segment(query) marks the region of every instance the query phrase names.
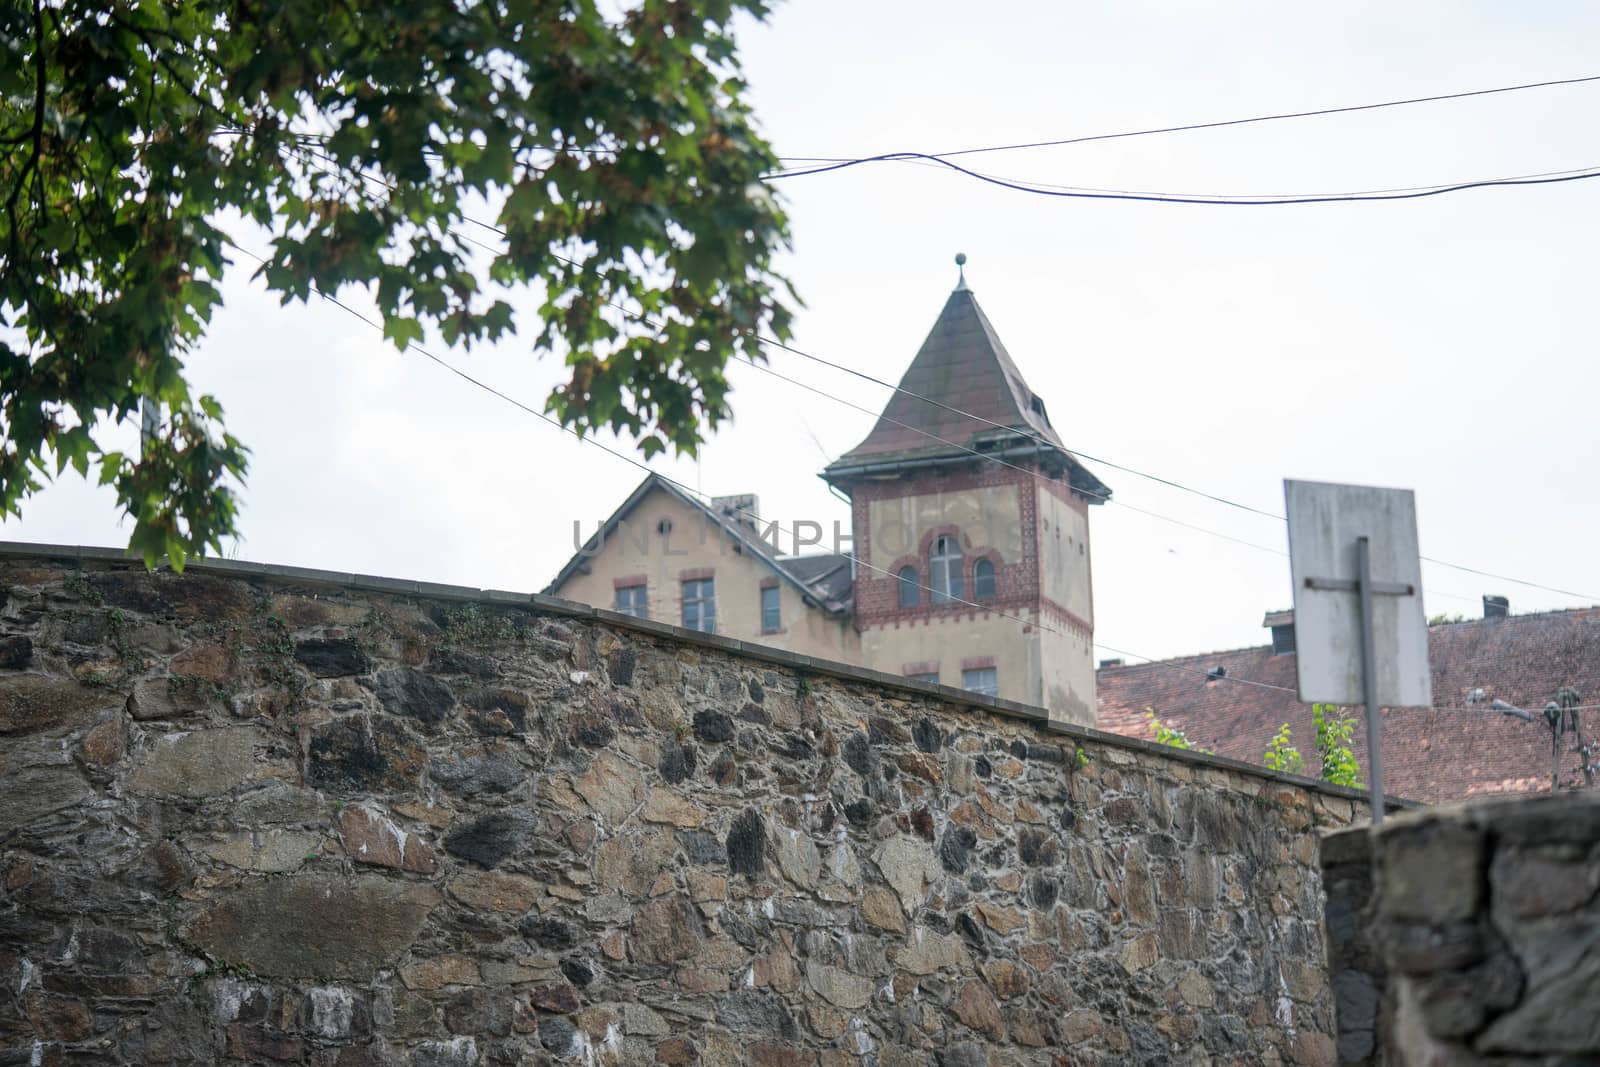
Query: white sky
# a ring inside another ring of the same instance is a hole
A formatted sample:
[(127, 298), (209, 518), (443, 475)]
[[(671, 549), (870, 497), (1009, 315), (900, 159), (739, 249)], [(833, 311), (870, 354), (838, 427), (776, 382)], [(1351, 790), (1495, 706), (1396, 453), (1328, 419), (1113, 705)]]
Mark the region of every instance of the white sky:
[[(782, 264), (805, 298), (794, 342), (806, 351), (897, 381), (956, 281), (951, 256), (966, 251), (969, 283), (1070, 448), (1278, 512), (1285, 476), (1415, 488), (1424, 554), (1591, 595), (1578, 599), (1427, 565), (1428, 612), (1477, 614), (1480, 593), (1505, 593), (1516, 612), (1600, 601), (1595, 403), (1599, 390), (1594, 262), (1600, 181), (1462, 193), (1402, 203), (1236, 208), (1047, 199), (993, 188), (924, 166), (890, 163), (779, 183), (792, 213), (796, 249)], [(1600, 6), (1451, 3), (1292, 5), (1277, 3), (852, 3), (804, 0), (741, 37), (758, 113), (782, 154), (827, 156), (944, 150), (1343, 105), (1599, 73)], [(246, 281), (252, 264), (241, 263), (191, 375), (227, 407), (230, 428), (254, 449), (239, 558), (531, 591), (541, 589), (571, 552), (574, 518), (588, 534), (643, 475), (478, 391), (328, 305), (284, 307)], [(1056, 184), (1223, 194), (1366, 190), (1600, 165), (1600, 83), (1322, 118), (969, 158), (978, 169)], [(1261, 613), (1290, 603), (1287, 560), (1113, 505), (1092, 511), (1097, 639), (1121, 651), (1160, 656), (1262, 643)], [(748, 368), (734, 367), (736, 422), (713, 438), (700, 463), (658, 462), (659, 470), (713, 493), (756, 491), (768, 519), (849, 519), (814, 474), (867, 433), (873, 419)], [(122, 546), (127, 541), (110, 496), (69, 477), (26, 504), (25, 519), (0, 525), (4, 539)], [(1124, 502), (1281, 551), (1284, 526), (1087, 461)], [(537, 408), (560, 372), (513, 344), (452, 359)], [(877, 411), (886, 391), (780, 352), (772, 367)]]

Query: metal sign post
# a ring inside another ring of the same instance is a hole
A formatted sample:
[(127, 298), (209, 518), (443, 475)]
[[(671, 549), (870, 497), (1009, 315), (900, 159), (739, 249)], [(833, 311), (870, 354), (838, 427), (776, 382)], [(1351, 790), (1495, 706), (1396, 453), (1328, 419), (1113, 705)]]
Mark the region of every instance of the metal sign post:
[(1421, 599), (1414, 501), (1411, 491), (1285, 481), (1294, 591), (1299, 695), (1307, 703), (1364, 704), (1366, 716), (1367, 754), (1373, 824), (1382, 823), (1383, 787), (1380, 707), (1431, 706), (1431, 680), (1428, 667), (1426, 621)]
[[(1360, 604), (1363, 681), (1369, 768), (1369, 791), (1372, 826), (1381, 825), (1384, 814), (1380, 708), (1378, 704), (1377, 665), (1373, 619), (1373, 597), (1377, 594), (1372, 577), (1369, 538), (1363, 535), (1357, 539), (1358, 582)], [(1387, 595), (1415, 595), (1414, 587), (1407, 586), (1404, 593), (1395, 592)]]

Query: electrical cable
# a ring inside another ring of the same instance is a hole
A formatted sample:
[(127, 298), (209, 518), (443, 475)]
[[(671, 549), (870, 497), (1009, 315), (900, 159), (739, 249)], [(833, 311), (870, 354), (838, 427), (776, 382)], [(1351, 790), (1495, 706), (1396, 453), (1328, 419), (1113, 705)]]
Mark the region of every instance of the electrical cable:
[[(961, 149), (928, 154), (931, 159), (1069, 145), (1296, 119), (1350, 113), (1543, 88), (1600, 81), (1600, 75), (1593, 75), (1379, 102), (1304, 111), (1268, 114), (1250, 117), (1050, 140)], [(884, 157), (841, 158), (837, 157), (779, 157), (811, 160), (846, 165)]]
[[(1205, 193), (1135, 190), (1077, 186), (1006, 177), (985, 172), (972, 172), (984, 179), (1029, 186), (1037, 189), (1060, 190), (1075, 192), (1137, 195), (1160, 198), (1180, 197), (1221, 199), (1244, 202), (1259, 200), (1299, 200), (1307, 198), (1343, 197), (1364, 198), (1378, 194), (1437, 190), (1443, 187), (1439, 184), (1359, 190), (1340, 193), (1306, 192), (1259, 194), (1226, 194), (1213, 197)], [(1582, 167), (1513, 176), (1518, 179), (1526, 179), (1576, 175), (1586, 172), (1600, 170), (1600, 164)], [(939, 169), (937, 164), (921, 159), (893, 159), (885, 161), (912, 164), (927, 168)], [(1471, 179), (1486, 182), (1502, 181), (1507, 179)]]
[[(862, 371), (803, 351), (774, 338), (758, 335), (760, 343), (851, 375), (967, 419), (1018, 435), (1038, 445), (1052, 448), (1061, 447), (1032, 430), (1005, 425), (888, 382)], [(1079, 458), (1252, 514), (1282, 522), (1287, 521), (1284, 515), (1237, 501), (1069, 447), (1065, 451)], [(1440, 566), (1594, 603), (1600, 603), (1600, 597), (1448, 562), (1433, 556), (1421, 555), (1421, 560)], [(504, 238), (504, 229), (464, 215), (463, 220)], [(357, 176), (392, 189), (384, 180), (357, 169)], [(620, 306), (621, 312), (654, 327), (648, 318)], [(314, 150), (305, 149), (310, 154), (339, 167), (339, 161)], [(498, 255), (499, 251), (458, 233), (462, 238), (485, 250)], [(1446, 593), (1446, 598), (1471, 601), (1467, 597)], [(572, 266), (583, 267), (577, 261), (556, 257)], [(1234, 539), (1214, 531), (1204, 531), (1226, 539)], [(1167, 519), (1180, 525), (1187, 525), (1177, 520)]]
[[(586, 443), (598, 448), (698, 499), (710, 497), (684, 483), (655, 471), (642, 461), (592, 438), (586, 438), (576, 430), (499, 390), (431, 352), (415, 342), (408, 342), (406, 348), (421, 355), (470, 384)], [(956, 604), (1067, 637), (1074, 636), (1042, 622), (1000, 610), (993, 605), (965, 599), (920, 583), (911, 584), (944, 602)], [(384, 326), (312, 284), (310, 291), (382, 333)], [(1095, 646), (1117, 654), (1145, 660), (1152, 664), (1206, 677), (1205, 672), (1182, 667), (1096, 641)], [(1238, 684), (1291, 692), (1289, 688), (1242, 678), (1226, 678)], [(905, 580), (886, 569), (855, 559), (856, 565), (900, 582)], [(238, 251), (265, 265), (268, 260), (230, 240), (229, 244)], [(735, 512), (747, 516), (759, 525), (764, 521), (751, 509), (735, 508)], [(781, 524), (774, 520), (766, 524), (766, 529), (775, 529), (781, 536), (785, 531)]]
[(776, 172), (763, 177), (769, 181), (824, 173), (866, 163), (918, 159), (932, 162), (979, 181), (1015, 191), (1056, 198), (1148, 202), (1176, 204), (1244, 207), (1257, 206), (1284, 206), (1344, 202), (1351, 203), (1418, 199), (1479, 188), (1556, 184), (1600, 177), (1600, 169), (1587, 169), (1577, 172), (1556, 172), (1544, 177), (1531, 175), (1452, 183), (1406, 192), (1355, 194), (1346, 193), (1250, 199), (1221, 196), (1185, 196), (1127, 191), (1093, 192), (1028, 184), (985, 174), (962, 166), (947, 159), (923, 153), (899, 152), (808, 170)]
[[(925, 154), (924, 158), (940, 159), (961, 156), (1070, 145), (1297, 119), (1359, 112), (1600, 81), (1600, 75), (1591, 75), (1370, 103), (1213, 121), (1049, 140), (959, 149)], [(780, 161), (853, 165), (864, 161), (893, 158), (889, 156), (853, 157), (825, 156), (777, 156)], [(573, 152), (579, 154), (605, 154), (619, 151), (616, 147), (598, 148), (535, 145), (528, 150)], [(239, 136), (249, 134), (248, 130), (221, 128), (218, 133)], [(328, 135), (302, 134), (298, 139), (325, 141)]]

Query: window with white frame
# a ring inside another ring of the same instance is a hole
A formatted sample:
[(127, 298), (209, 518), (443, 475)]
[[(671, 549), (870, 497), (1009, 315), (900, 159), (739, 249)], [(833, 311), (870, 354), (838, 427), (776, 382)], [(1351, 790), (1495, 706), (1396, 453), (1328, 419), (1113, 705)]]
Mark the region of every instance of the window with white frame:
[(908, 680), (935, 684), (939, 684), (940, 680), (940, 674), (936, 671), (931, 672), (921, 672), (908, 674), (905, 676)]
[(761, 629), (763, 633), (775, 633), (781, 628), (781, 617), (780, 592), (778, 586), (768, 586), (760, 589)]
[(615, 610), (619, 613), (643, 619), (648, 617), (648, 606), (647, 585), (643, 583), (634, 585), (617, 587), (615, 591)]
[(934, 541), (930, 557), (930, 584), (932, 591), (931, 599), (936, 605), (963, 598), (962, 555), (958, 540), (954, 537), (942, 536)]
[(712, 578), (684, 580), (682, 586), (682, 624), (686, 629), (704, 632), (716, 632), (716, 613), (714, 583)]

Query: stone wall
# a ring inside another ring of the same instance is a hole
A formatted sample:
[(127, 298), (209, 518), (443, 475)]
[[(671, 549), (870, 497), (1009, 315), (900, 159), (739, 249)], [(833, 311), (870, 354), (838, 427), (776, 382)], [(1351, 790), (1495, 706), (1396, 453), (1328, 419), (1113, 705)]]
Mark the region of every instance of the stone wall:
[[(1335, 948), (1332, 955), (1334, 987), (1373, 971), (1388, 989), (1380, 1030), (1390, 1066), (1417, 1067), (1452, 1064), (1497, 1065), (1574, 1065), (1600, 1062), (1600, 792), (1571, 793), (1493, 800), (1408, 814), (1386, 822), (1378, 832), (1348, 831), (1329, 839), (1325, 862), (1344, 852), (1358, 865), (1360, 852), (1370, 850), (1373, 879), (1365, 933), (1351, 939), (1375, 946), (1381, 959), (1352, 969), (1344, 965), (1353, 956)], [(1335, 914), (1350, 909), (1355, 898), (1327, 866), (1330, 940), (1337, 940)], [(1341, 1017), (1340, 1051), (1351, 1041), (1351, 1029)]]
[(1327, 834), (1321, 840), (1320, 856), (1325, 897), (1325, 942), (1335, 1004), (1337, 1058), (1342, 1067), (1381, 1067), (1394, 1057), (1383, 1041), (1392, 1037), (1392, 1002), (1389, 994), (1387, 972), (1373, 928), (1373, 884), (1371, 836), (1365, 825)]
[(1254, 768), (1039, 720), (1039, 710), (935, 689), (539, 598), (221, 563), (194, 565), (183, 576), (11, 546), (0, 565), (0, 1063), (621, 1064), (907, 1065), (1332, 1062), (1334, 1019), (1322, 948), (1317, 829), (1349, 823), (1360, 797)]

